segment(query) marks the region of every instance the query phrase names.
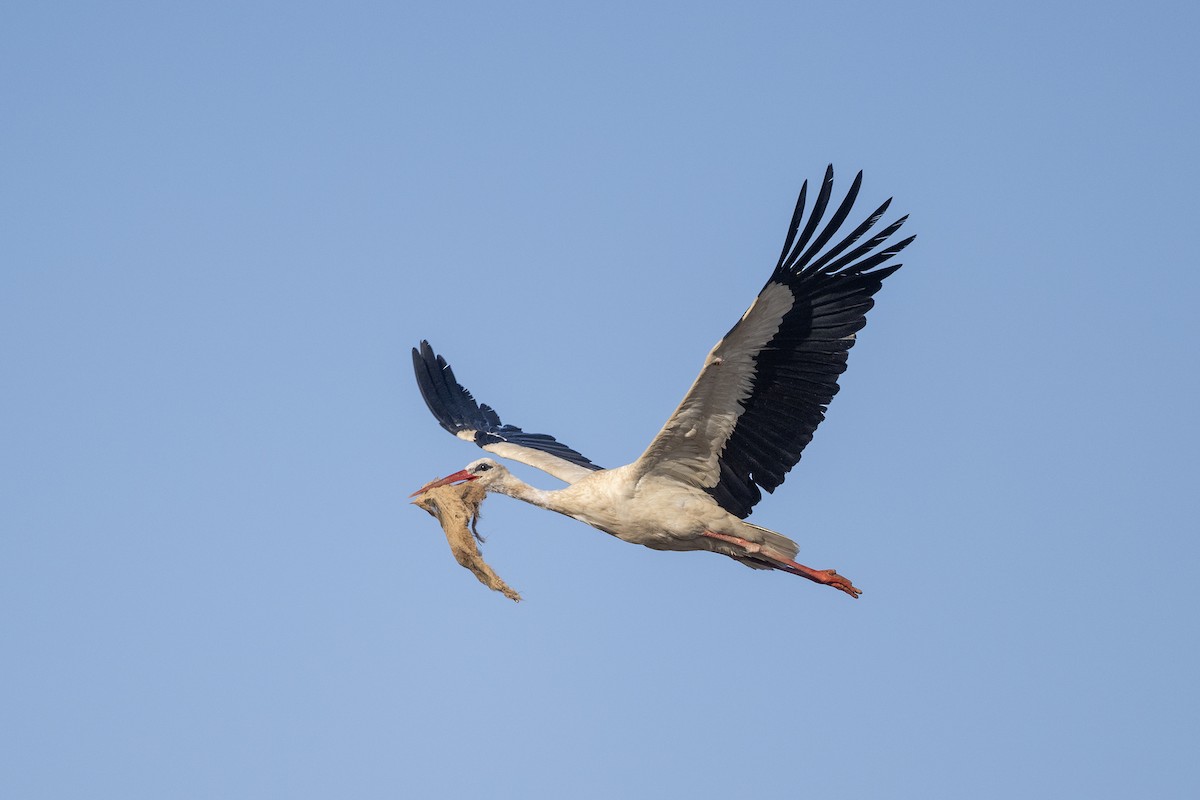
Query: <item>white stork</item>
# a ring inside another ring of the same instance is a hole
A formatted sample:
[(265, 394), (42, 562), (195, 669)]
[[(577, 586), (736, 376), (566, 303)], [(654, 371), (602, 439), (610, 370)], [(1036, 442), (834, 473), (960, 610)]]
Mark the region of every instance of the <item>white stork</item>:
[(825, 226), (820, 227), (831, 194), (833, 171), (829, 166), (810, 214), (805, 221), (807, 182), (802, 186), (778, 264), (753, 304), (709, 354), (696, 381), (659, 434), (635, 462), (607, 470), (550, 436), (503, 424), (492, 407), (478, 404), (426, 341), (412, 351), (417, 381), (426, 403), (443, 428), (493, 454), (539, 468), (569, 485), (556, 491), (530, 487), (491, 458), (477, 459), (458, 472), (424, 486), (415, 495), (437, 486), (473, 480), (486, 489), (570, 516), (622, 540), (658, 550), (705, 550), (723, 554), (753, 568), (782, 570), (835, 588), (857, 598), (862, 592), (835, 570), (817, 570), (795, 562), (799, 546), (788, 537), (744, 521), (765, 490), (773, 492), (800, 458), (838, 388), (837, 380), (882, 281), (902, 265), (888, 262), (916, 237), (884, 246), (905, 220), (905, 216), (871, 234), (891, 202), (890, 198), (835, 244), (828, 246), (849, 214), (861, 185), (861, 171)]

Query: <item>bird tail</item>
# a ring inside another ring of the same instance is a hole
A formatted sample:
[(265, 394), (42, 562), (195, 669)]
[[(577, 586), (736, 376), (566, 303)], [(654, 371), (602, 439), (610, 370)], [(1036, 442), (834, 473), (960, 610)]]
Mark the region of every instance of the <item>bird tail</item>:
[(800, 550), (797, 543), (788, 537), (763, 527), (742, 521), (743, 524), (753, 529), (759, 536), (745, 537), (769, 547), (790, 559), (794, 560)]
[[(744, 538), (759, 543), (790, 560), (794, 560), (798, 554), (799, 548), (796, 542), (786, 536), (757, 525), (743, 521), (743, 525), (751, 529)], [(755, 558), (737, 559), (742, 563), (750, 567), (758, 569), (771, 569), (775, 568), (771, 563), (771, 559)]]

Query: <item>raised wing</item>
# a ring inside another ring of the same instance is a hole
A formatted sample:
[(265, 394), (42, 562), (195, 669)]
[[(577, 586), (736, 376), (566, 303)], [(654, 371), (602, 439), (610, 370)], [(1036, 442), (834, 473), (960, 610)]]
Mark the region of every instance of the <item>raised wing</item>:
[(452, 370), (443, 357), (436, 355), (426, 340), (412, 351), (416, 379), (423, 398), (442, 427), (460, 438), (473, 442), (488, 452), (538, 468), (559, 479), (571, 483), (601, 468), (576, 451), (545, 434), (528, 433), (515, 426), (502, 424), (496, 412), (486, 404), (478, 404), (469, 391), (457, 382)]
[(807, 181), (802, 188), (780, 258), (772, 275), (748, 311), (710, 353), (698, 378), (668, 422), (636, 464), (639, 475), (667, 477), (706, 489), (724, 509), (744, 519), (762, 496), (761, 489), (773, 492), (799, 460), (838, 388), (837, 377), (845, 370), (848, 353), (883, 280), (902, 265), (886, 263), (913, 240), (913, 236), (879, 250), (907, 218), (902, 217), (855, 247), (873, 228), (890, 205), (890, 198), (837, 244), (827, 246), (849, 214), (862, 182), (859, 171), (848, 193), (823, 228), (816, 234), (831, 195), (833, 172), (829, 166), (810, 215), (804, 223)]

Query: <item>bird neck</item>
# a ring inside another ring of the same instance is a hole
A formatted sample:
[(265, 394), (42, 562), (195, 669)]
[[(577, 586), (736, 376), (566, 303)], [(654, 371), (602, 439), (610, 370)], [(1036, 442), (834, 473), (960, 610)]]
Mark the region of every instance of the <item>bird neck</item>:
[(536, 488), (509, 474), (504, 480), (496, 483), (489, 487), (491, 491), (500, 493), (542, 508), (556, 510), (554, 499), (556, 492)]

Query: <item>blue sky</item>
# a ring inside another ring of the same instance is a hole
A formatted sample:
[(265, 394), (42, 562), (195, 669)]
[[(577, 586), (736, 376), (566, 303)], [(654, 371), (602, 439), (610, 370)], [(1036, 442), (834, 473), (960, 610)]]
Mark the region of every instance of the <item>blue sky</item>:
[[(1185, 797), (1200, 791), (1197, 611), (1197, 269), (1193, 239), (1200, 174), (1193, 3), (625, 4), (16, 4), (0, 10), (0, 484), (1, 796), (17, 798), (464, 797)], [(798, 539), (803, 563), (840, 569), (866, 592), (859, 602), (786, 575), (758, 573), (706, 554), (653, 553), (503, 497), (484, 505), (485, 557), (526, 599), (518, 606), (486, 590), (454, 563), (438, 528), (406, 495), (480, 455), (438, 428), (414, 388), (408, 349), (427, 337), (477, 395), (513, 424), (553, 434), (605, 466), (635, 459), (683, 395), (710, 347), (746, 308), (775, 262), (798, 187), (833, 162), (840, 186), (864, 169), (863, 211), (890, 195), (918, 238), (880, 295), (827, 420), (786, 483), (752, 518)]]

